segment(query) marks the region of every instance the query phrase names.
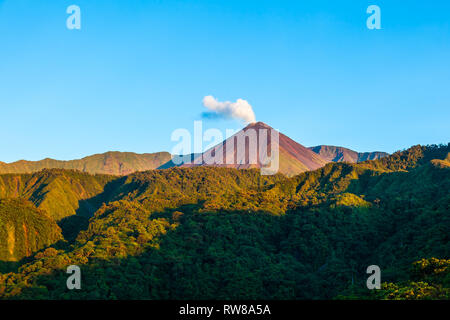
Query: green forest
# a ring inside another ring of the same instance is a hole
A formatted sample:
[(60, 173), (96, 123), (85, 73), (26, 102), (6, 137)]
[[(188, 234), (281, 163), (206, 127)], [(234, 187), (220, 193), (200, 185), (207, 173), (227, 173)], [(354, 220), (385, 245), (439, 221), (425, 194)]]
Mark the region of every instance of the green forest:
[[(139, 172), (125, 176), (93, 175), (73, 170), (47, 169), (31, 174), (0, 174), (0, 299), (450, 299), (450, 145), (415, 146), (380, 159), (356, 163), (330, 163), (319, 169), (288, 178), (281, 174), (262, 176), (258, 169), (242, 170), (210, 167), (176, 168)], [(79, 265), (82, 273), (82, 290), (69, 290), (66, 285), (68, 265)], [(382, 287), (378, 290), (368, 290), (366, 267), (377, 264), (381, 270)]]

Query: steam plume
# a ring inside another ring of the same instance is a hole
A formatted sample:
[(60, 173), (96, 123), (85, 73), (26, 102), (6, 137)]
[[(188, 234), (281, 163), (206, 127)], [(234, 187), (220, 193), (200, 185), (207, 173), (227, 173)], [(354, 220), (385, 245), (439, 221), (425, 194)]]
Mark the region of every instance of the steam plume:
[(201, 115), (205, 118), (228, 118), (239, 119), (247, 123), (251, 123), (256, 122), (256, 118), (251, 105), (245, 100), (239, 99), (235, 102), (226, 101), (222, 103), (212, 96), (205, 96), (203, 99), (203, 105), (211, 111), (205, 112)]

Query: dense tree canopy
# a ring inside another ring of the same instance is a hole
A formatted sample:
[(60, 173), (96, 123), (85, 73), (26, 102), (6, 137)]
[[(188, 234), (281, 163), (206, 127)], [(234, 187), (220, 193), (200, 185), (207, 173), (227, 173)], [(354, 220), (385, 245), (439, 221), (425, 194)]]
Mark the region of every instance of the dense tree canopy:
[[(11, 215), (27, 217), (30, 227), (37, 228), (45, 221), (58, 222), (64, 237), (57, 237), (57, 224), (39, 229), (45, 241), (18, 253), (16, 263), (0, 257), (0, 297), (18, 299), (255, 299), (328, 299), (335, 298), (400, 299), (448, 299), (450, 243), (450, 193), (449, 146), (417, 146), (382, 159), (355, 164), (331, 163), (320, 169), (289, 178), (282, 175), (260, 176), (258, 169), (244, 170), (205, 167), (156, 170), (137, 173), (125, 177), (97, 176), (62, 170), (47, 170), (31, 175), (0, 175), (0, 197), (31, 201), (22, 206), (9, 200), (0, 202), (0, 224), (11, 220)], [(365, 286), (367, 265), (379, 265), (382, 271), (383, 288), (370, 293)], [(70, 291), (66, 287), (66, 267), (72, 264), (80, 266), (82, 273), (82, 289)], [(11, 212), (11, 204), (23, 209)], [(3, 249), (5, 236), (0, 233), (0, 240)]]

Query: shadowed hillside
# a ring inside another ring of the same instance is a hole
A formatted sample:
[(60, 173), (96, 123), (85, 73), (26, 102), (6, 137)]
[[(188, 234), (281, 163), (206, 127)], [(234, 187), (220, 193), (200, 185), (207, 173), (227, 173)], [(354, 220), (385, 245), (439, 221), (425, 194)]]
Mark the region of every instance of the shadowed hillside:
[[(411, 279), (407, 271), (412, 263), (425, 258), (448, 259), (450, 255), (450, 226), (449, 207), (450, 171), (446, 165), (449, 159), (450, 145), (442, 146), (416, 146), (381, 159), (359, 163), (329, 163), (321, 168), (288, 178), (283, 175), (261, 176), (258, 169), (243, 170), (210, 167), (176, 168), (135, 173), (123, 178), (98, 176), (90, 178), (103, 181), (103, 191), (100, 187), (86, 201), (95, 201), (97, 209), (84, 228), (64, 246), (55, 245), (37, 253), (12, 273), (0, 275), (0, 298), (109, 299), (329, 299), (340, 295), (344, 298), (360, 295), (365, 289), (367, 265), (378, 264), (383, 271), (383, 280), (392, 284), (389, 288), (409, 286)], [(83, 273), (83, 291), (67, 291), (65, 284), (67, 277), (65, 267), (71, 264), (79, 265)], [(436, 279), (434, 294), (413, 296), (417, 298), (442, 298), (447, 294), (445, 281)], [(7, 174), (7, 195), (24, 190)], [(69, 171), (72, 181), (88, 181), (88, 175)], [(65, 175), (63, 170), (43, 172), (51, 176)]]
[(78, 212), (87, 215), (92, 214), (96, 209), (93, 203), (84, 200), (90, 199), (98, 195), (103, 192), (106, 184), (118, 178), (117, 177), (104, 175), (92, 175), (70, 170), (54, 169), (50, 169), (31, 174), (12, 174), (0, 175), (0, 198), (17, 198), (29, 200), (38, 208), (46, 211), (50, 217), (57, 221), (61, 219), (75, 214)]

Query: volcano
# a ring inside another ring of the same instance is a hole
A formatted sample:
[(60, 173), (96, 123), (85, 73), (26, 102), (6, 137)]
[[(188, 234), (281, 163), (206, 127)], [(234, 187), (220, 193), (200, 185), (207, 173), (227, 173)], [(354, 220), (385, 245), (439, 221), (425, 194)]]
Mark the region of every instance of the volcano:
[[(236, 134), (194, 158), (194, 161), (182, 165), (183, 167), (204, 166), (227, 167), (240, 169), (257, 168), (275, 168), (275, 171), (288, 176), (292, 176), (303, 172), (317, 169), (323, 166), (330, 161), (325, 159), (313, 151), (307, 148), (262, 122), (258, 122), (250, 124)], [(273, 164), (277, 160), (279, 161), (274, 167)], [(268, 162), (269, 157), (272, 161)]]

